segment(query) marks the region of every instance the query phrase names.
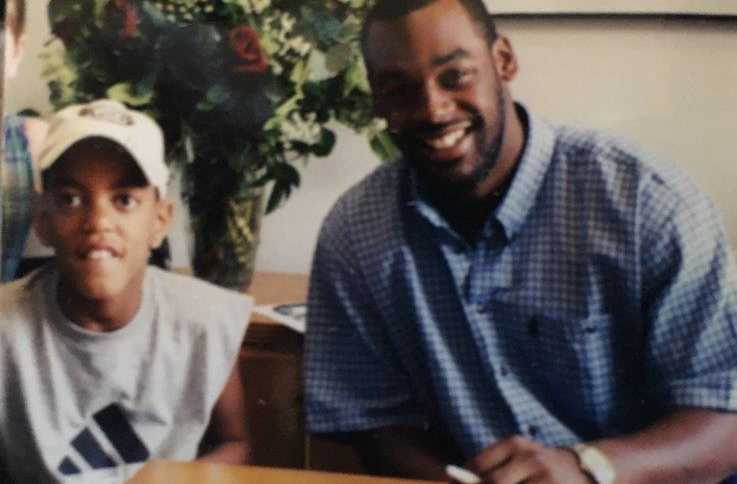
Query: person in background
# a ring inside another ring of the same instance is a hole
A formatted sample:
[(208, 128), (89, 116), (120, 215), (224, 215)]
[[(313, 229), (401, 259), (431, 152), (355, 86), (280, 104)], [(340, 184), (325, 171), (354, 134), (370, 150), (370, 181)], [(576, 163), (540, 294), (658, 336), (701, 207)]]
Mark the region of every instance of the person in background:
[(155, 121), (112, 100), (99, 100), (88, 104), (70, 106), (54, 114), (38, 160), (42, 173), (42, 196), (34, 225), (41, 241), (54, 249), (54, 260), (23, 278), (0, 287), (0, 482), (121, 482), (149, 459), (189, 460), (198, 457), (198, 450), (208, 425), (214, 434), (214, 444), (199, 458), (213, 462), (248, 463), (251, 450), (246, 426), (243, 386), (237, 361), (253, 301), (247, 296), (148, 265), (151, 250), (161, 244), (171, 223), (173, 204), (166, 197), (169, 173), (165, 164), (163, 135)]
[(378, 0), (363, 29), (363, 49), (377, 114), (383, 117), (404, 159), (381, 167), (341, 197), (322, 224), (311, 273), (304, 361), (307, 430), (350, 439), (374, 472), (438, 479), (445, 478), (445, 463), (465, 465), (485, 482), (500, 484), (715, 483), (737, 473), (737, 274), (720, 218), (709, 199), (678, 169), (625, 142), (597, 132), (551, 124), (513, 100), (509, 86), (519, 68), (510, 40), (497, 32), (482, 0)]
[[(0, 164), (0, 282), (8, 282), (16, 277), (30, 229), (33, 211), (35, 168), (34, 163), (47, 129), (47, 124), (39, 118), (27, 117), (10, 114), (3, 118), (4, 137), (4, 155)], [(24, 53), (26, 4), (24, 0), (9, 0), (2, 5), (4, 32), (4, 77), (6, 81), (15, 78)]]

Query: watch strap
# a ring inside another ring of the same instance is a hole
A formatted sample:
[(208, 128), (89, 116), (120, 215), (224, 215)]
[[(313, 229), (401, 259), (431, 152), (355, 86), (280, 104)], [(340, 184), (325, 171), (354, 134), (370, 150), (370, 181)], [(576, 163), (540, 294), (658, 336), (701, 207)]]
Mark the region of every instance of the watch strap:
[(593, 445), (583, 444), (575, 444), (572, 449), (578, 458), (578, 463), (582, 471), (588, 476), (593, 479), (596, 484), (613, 484), (616, 477), (616, 472), (613, 465), (607, 456), (599, 449)]

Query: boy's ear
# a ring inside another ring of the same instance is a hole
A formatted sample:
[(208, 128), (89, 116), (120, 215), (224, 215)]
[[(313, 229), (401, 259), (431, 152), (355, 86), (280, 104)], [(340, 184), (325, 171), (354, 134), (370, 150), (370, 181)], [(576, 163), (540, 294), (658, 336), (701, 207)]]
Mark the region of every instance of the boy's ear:
[(162, 198), (156, 202), (156, 211), (153, 230), (152, 231), (149, 243), (151, 249), (159, 248), (169, 231), (173, 219), (174, 205), (172, 201), (166, 198)]
[(44, 246), (53, 248), (48, 220), (48, 214), (41, 205), (42, 201), (38, 200), (35, 205), (34, 210), (33, 222), (33, 227), (39, 239)]

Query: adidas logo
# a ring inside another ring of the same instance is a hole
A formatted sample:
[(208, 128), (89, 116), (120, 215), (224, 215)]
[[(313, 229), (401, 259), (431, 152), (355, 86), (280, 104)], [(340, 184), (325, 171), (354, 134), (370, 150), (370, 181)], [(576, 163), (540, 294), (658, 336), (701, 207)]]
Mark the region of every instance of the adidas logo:
[[(139, 463), (145, 462), (149, 458), (150, 452), (133, 429), (121, 407), (117, 404), (112, 404), (93, 414), (94, 422), (90, 424), (73, 438), (71, 445), (76, 454), (71, 452), (63, 458), (58, 467), (59, 472), (68, 476), (83, 473), (83, 468), (81, 460), (88, 466), (95, 470), (116, 467), (120, 465)], [(115, 454), (110, 453), (105, 450), (93, 431), (93, 426), (104, 436), (111, 447), (115, 450)]]

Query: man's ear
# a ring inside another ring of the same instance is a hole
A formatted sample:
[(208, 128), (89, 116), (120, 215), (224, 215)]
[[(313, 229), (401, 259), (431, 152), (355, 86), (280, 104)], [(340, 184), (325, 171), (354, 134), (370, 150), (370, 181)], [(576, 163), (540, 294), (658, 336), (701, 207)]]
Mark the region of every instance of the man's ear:
[(172, 201), (166, 198), (162, 198), (156, 201), (156, 209), (154, 224), (149, 243), (151, 249), (159, 248), (169, 231), (173, 219), (174, 205)]
[(493, 43), (491, 47), (491, 53), (494, 64), (500, 79), (506, 82), (510, 82), (516, 77), (519, 67), (515, 53), (509, 40), (506, 36), (500, 35)]

